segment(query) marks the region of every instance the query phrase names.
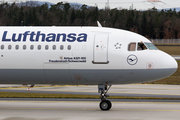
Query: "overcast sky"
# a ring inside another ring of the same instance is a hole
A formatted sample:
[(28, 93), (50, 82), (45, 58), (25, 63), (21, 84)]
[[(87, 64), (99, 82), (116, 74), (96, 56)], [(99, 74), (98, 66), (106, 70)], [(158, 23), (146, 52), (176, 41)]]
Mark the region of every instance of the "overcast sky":
[[(163, 2), (158, 2), (154, 4), (147, 2), (147, 0), (109, 0), (110, 7), (111, 9), (114, 8), (124, 8), (129, 9), (129, 8), (133, 3), (133, 8), (140, 10), (138, 9), (146, 10), (146, 9), (154, 7), (154, 6), (159, 9), (168, 8), (180, 7), (180, 0), (160, 0)], [(66, 0), (66, 2), (69, 2), (85, 4), (93, 6), (96, 4), (97, 4), (99, 8), (104, 8), (105, 6), (105, 2), (106, 4), (107, 0)], [(46, 1), (54, 3), (60, 2), (60, 0), (38, 0), (41, 1)], [(35, 1), (37, 0), (33, 0)]]
[[(150, 8), (153, 8), (154, 6), (158, 9), (171, 8), (175, 8), (179, 7), (180, 9), (180, 0), (159, 0), (160, 2), (153, 3), (147, 2), (149, 0), (109, 0), (109, 4), (111, 9), (115, 8), (119, 8), (128, 9), (131, 7), (129, 6), (133, 6), (133, 9), (142, 10), (146, 10)], [(105, 4), (106, 4), (108, 0), (65, 0), (62, 2), (74, 3), (87, 4), (85, 5), (95, 6), (95, 4), (100, 8), (105, 8)], [(10, 2), (14, 2), (14, 1), (18, 2), (31, 1), (44, 1), (53, 3), (57, 4), (55, 3), (61, 2), (61, 0), (0, 0), (1, 1)], [(158, 0), (154, 0), (157, 1), (158, 1)]]

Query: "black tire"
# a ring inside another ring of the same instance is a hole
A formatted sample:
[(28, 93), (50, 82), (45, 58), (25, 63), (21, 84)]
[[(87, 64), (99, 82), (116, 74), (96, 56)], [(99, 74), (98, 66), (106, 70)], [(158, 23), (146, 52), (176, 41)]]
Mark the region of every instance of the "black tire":
[(104, 111), (110, 110), (112, 106), (111, 102), (108, 100), (102, 100), (99, 105), (100, 109)]
[(107, 101), (109, 105), (109, 111), (111, 109), (112, 105), (111, 101), (107, 100)]

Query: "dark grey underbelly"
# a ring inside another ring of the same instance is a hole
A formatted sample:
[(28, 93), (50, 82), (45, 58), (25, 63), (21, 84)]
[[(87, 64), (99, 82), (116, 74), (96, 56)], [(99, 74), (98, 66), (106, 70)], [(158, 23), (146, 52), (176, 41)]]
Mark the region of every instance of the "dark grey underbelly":
[(112, 84), (121, 84), (136, 83), (140, 83), (155, 80), (162, 78), (162, 71), (161, 69), (145, 70), (136, 69), (136, 70), (87, 70), (86, 69), (80, 70), (76, 69), (70, 70), (48, 69), (42, 70), (44, 69), (0, 69), (0, 84), (52, 84), (73, 85), (88, 85), (107, 84), (105, 83)]

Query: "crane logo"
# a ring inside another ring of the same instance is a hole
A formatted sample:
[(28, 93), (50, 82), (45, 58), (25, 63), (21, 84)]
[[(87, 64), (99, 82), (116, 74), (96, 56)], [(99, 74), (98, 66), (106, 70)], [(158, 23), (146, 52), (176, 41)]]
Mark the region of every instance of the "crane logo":
[(127, 59), (128, 64), (133, 65), (134, 65), (138, 62), (138, 58), (134, 55), (129, 55)]

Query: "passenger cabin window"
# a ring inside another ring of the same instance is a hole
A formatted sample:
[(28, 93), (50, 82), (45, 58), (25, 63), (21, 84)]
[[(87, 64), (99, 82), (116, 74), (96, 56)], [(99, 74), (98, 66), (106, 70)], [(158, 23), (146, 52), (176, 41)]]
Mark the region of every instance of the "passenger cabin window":
[(63, 50), (64, 48), (64, 46), (62, 44), (60, 47), (60, 50)]
[(17, 51), (19, 49), (19, 45), (16, 45), (15, 48)]
[(1, 50), (5, 49), (4, 48), (4, 45), (1, 45)]
[(41, 50), (41, 45), (38, 45), (38, 50)]
[(54, 45), (52, 46), (53, 50), (56, 50), (56, 45)]
[(8, 49), (11, 50), (12, 46), (10, 45), (8, 45)]
[(71, 45), (68, 45), (67, 49), (70, 50), (71, 50)]
[(130, 43), (128, 46), (128, 51), (135, 51), (136, 47), (136, 43)]
[(139, 42), (138, 45), (137, 49), (138, 51), (142, 50), (146, 50), (147, 48), (143, 42)]
[(48, 44), (47, 46), (46, 44), (45, 49), (48, 50), (49, 48)]
[(30, 49), (33, 50), (34, 48), (33, 44), (32, 46), (31, 44)]
[(26, 50), (26, 45), (23, 45), (23, 50)]

